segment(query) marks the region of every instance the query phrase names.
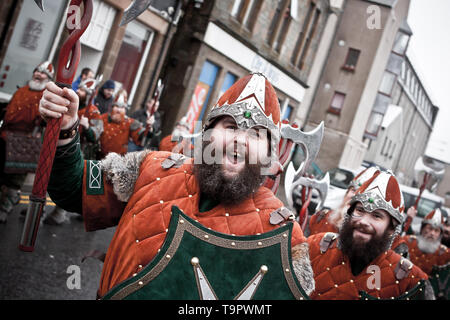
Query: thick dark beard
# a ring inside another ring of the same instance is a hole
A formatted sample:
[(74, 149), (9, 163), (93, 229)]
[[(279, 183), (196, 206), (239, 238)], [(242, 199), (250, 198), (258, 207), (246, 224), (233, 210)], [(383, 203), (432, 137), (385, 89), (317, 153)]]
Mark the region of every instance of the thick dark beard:
[(387, 250), (392, 236), (387, 229), (384, 234), (380, 236), (374, 236), (366, 243), (356, 243), (353, 238), (353, 234), (354, 228), (351, 223), (351, 219), (346, 219), (343, 224), (339, 234), (340, 243), (342, 252), (349, 258), (353, 275), (358, 275), (374, 260), (382, 253)]
[(226, 205), (237, 204), (248, 198), (252, 194), (258, 190), (265, 177), (261, 175), (261, 166), (257, 164), (250, 164), (246, 161), (244, 169), (232, 178), (227, 178), (224, 176), (221, 164), (207, 164), (203, 163), (194, 165), (194, 174), (199, 184), (200, 190), (206, 196), (221, 203)]

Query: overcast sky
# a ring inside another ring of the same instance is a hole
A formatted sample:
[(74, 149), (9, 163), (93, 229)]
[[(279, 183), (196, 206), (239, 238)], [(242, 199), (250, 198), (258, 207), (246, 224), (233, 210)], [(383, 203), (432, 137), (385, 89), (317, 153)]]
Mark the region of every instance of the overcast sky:
[(408, 22), (413, 32), (410, 42), (407, 54), (411, 60), (434, 104), (440, 108), (439, 114), (426, 153), (431, 156), (450, 163), (450, 52), (450, 0), (411, 0)]

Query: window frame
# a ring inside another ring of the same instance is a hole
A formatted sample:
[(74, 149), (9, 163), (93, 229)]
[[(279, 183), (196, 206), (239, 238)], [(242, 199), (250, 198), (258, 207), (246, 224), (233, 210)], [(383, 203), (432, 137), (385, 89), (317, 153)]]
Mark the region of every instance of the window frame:
[[(346, 95), (345, 93), (339, 91), (335, 91), (331, 99), (331, 101), (328, 109), (327, 112), (330, 113), (337, 115), (340, 115), (343, 109), (345, 101)], [(340, 95), (344, 98), (342, 98), (342, 102), (339, 108), (337, 108), (333, 106), (333, 101), (336, 99), (334, 98), (338, 95)]]
[[(344, 64), (341, 68), (347, 71), (354, 72), (359, 61), (360, 56), (361, 54), (361, 50), (353, 48), (349, 48), (347, 52), (347, 56), (346, 56)], [(355, 52), (358, 54), (356, 58), (356, 62), (354, 65), (350, 65), (346, 63), (349, 61), (350, 54), (351, 52)]]

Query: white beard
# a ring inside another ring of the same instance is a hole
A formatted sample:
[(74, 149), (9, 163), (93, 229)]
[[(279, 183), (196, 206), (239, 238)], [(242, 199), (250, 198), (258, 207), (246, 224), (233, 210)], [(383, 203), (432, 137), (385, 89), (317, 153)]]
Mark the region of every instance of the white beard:
[(440, 245), (440, 239), (439, 239), (435, 241), (431, 241), (424, 238), (423, 236), (419, 235), (417, 238), (418, 247), (422, 252), (427, 253), (433, 253), (437, 251)]
[(48, 80), (39, 81), (35, 80), (30, 80), (28, 83), (30, 90), (35, 91), (40, 91), (44, 90), (46, 85), (48, 81)]

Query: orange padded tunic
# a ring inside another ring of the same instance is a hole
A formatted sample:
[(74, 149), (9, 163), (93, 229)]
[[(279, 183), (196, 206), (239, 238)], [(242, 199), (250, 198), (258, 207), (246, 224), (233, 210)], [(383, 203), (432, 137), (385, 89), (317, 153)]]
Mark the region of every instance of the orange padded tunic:
[[(29, 86), (27, 85), (20, 88), (16, 91), (7, 107), (4, 119), (4, 125), (2, 129), (17, 131), (29, 132), (31, 133), (36, 125), (40, 125), (41, 119), (38, 108), (39, 108), (39, 103), (43, 93), (43, 91), (36, 91), (30, 90)], [(2, 130), (2, 138), (6, 138), (4, 130)]]
[(119, 123), (115, 123), (109, 120), (109, 115), (110, 114), (106, 113), (101, 115), (103, 122), (103, 132), (100, 138), (101, 152), (103, 156), (104, 156), (111, 152), (114, 152), (122, 155), (126, 153), (128, 149), (128, 142), (131, 137), (135, 144), (140, 145), (139, 135), (143, 130), (141, 125), (135, 120), (131, 118), (126, 117), (123, 121)]
[[(171, 216), (171, 207), (176, 204), (183, 212), (206, 227), (222, 233), (238, 235), (253, 235), (270, 231), (279, 226), (269, 224), (270, 213), (284, 205), (269, 189), (262, 187), (253, 195), (238, 205), (227, 206), (220, 204), (206, 212), (199, 212), (200, 193), (198, 184), (192, 171), (193, 167), (193, 159), (188, 158), (185, 163), (178, 168), (163, 169), (161, 163), (171, 154), (167, 152), (152, 152), (147, 155), (140, 167), (139, 176), (135, 184), (134, 190), (121, 216), (125, 204), (118, 201), (112, 193), (112, 186), (105, 181), (105, 195), (86, 195), (86, 168), (83, 186), (83, 212), (87, 231), (112, 226), (120, 219), (117, 229), (108, 249), (102, 272), (99, 295), (103, 296), (113, 287), (138, 272), (151, 261), (163, 244)], [(299, 225), (295, 221), (292, 236), (292, 246), (306, 241)]]
[[(408, 275), (402, 279), (397, 279), (395, 270), (400, 262), (403, 258), (391, 250), (389, 250), (379, 256), (371, 263), (359, 274), (355, 276), (352, 273), (350, 263), (348, 259), (337, 246), (338, 242), (336, 238), (324, 253), (321, 252), (320, 244), (326, 233), (321, 233), (309, 237), (307, 240), (310, 250), (310, 259), (314, 274), (315, 286), (315, 290), (311, 295), (311, 299), (326, 300), (355, 300), (359, 299), (360, 291), (363, 291), (374, 297), (382, 299), (391, 299), (400, 296), (416, 286), (420, 280), (426, 280), (428, 276), (417, 267), (413, 265)], [(374, 282), (369, 277), (373, 276), (371, 266), (378, 266), (380, 274), (381, 288), (370, 288)]]

